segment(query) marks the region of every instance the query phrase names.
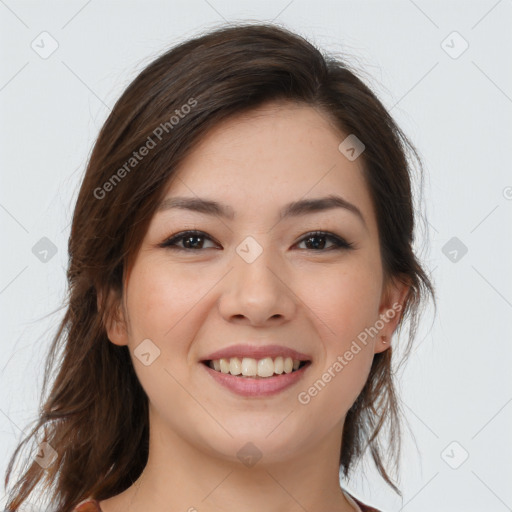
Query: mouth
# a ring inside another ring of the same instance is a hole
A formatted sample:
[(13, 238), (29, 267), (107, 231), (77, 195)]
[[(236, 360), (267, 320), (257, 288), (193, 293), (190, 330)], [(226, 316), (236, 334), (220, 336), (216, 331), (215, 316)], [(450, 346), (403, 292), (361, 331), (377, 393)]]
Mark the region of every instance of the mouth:
[(247, 357), (240, 358), (238, 357), (214, 359), (200, 361), (206, 366), (218, 373), (227, 374), (236, 377), (252, 379), (269, 379), (297, 372), (311, 364), (311, 360), (301, 360), (288, 357), (279, 356), (274, 358), (270, 357), (266, 357), (258, 359)]
[(313, 357), (288, 346), (273, 344), (261, 345), (246, 342), (242, 344), (228, 346), (204, 356), (199, 362), (209, 376), (218, 384), (236, 395), (248, 398), (263, 398), (278, 394), (297, 385), (312, 364)]
[(238, 357), (203, 360), (201, 365), (217, 384), (240, 397), (253, 399), (260, 398), (266, 398), (280, 394), (296, 385), (304, 376), (312, 362), (311, 360), (302, 360), (278, 356), (274, 358), (266, 357), (259, 359), (244, 357)]

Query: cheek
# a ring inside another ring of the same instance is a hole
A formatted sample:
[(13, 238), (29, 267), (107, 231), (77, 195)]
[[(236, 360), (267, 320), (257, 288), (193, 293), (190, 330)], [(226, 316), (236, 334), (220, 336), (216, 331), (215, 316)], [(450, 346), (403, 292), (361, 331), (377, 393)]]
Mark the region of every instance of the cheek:
[(323, 416), (327, 424), (332, 426), (339, 421), (341, 416), (349, 410), (361, 392), (367, 380), (374, 357), (373, 345), (369, 342), (364, 343), (355, 338), (349, 337), (337, 340), (326, 347), (326, 356), (310, 375), (297, 397), (300, 404), (305, 405), (313, 404), (309, 411), (313, 415)]
[(160, 349), (159, 356), (150, 367), (144, 367), (132, 356), (140, 378), (144, 382), (147, 368), (156, 368), (167, 370), (182, 381), (188, 379), (190, 370), (198, 363), (191, 347), (204, 323), (208, 311), (213, 307), (209, 293), (219, 280), (219, 272), (206, 272), (194, 265), (174, 265), (163, 257), (148, 258), (134, 267), (129, 283), (128, 298), (128, 309), (130, 313), (130, 343), (132, 355), (142, 340), (149, 339)]
[(204, 293), (204, 284), (200, 279), (192, 278), (159, 260), (153, 260), (151, 264), (145, 264), (143, 268), (135, 268), (131, 275), (128, 308), (130, 312), (131, 325), (135, 333), (147, 337), (153, 336), (162, 342), (174, 338), (176, 332), (185, 327), (187, 323), (180, 321), (192, 310)]
[(381, 275), (371, 264), (353, 260), (351, 265), (341, 266), (335, 271), (332, 267), (323, 274), (316, 274), (315, 278), (316, 286), (305, 284), (307, 305), (315, 314), (316, 328), (320, 335), (325, 353), (320, 365), (308, 383), (312, 388), (305, 392), (322, 407), (334, 407), (333, 418), (342, 411), (349, 409), (363, 388), (370, 370), (374, 355), (373, 339), (368, 333), (378, 316), (381, 288), (380, 283)]
[(325, 348), (329, 351), (334, 349), (340, 350), (373, 323), (378, 314), (381, 290), (381, 276), (379, 269), (375, 269), (371, 263), (354, 257), (346, 265), (332, 266), (313, 273), (305, 273), (302, 279), (301, 292), (305, 305), (315, 313), (314, 317), (318, 320), (318, 328), (327, 342)]
[[(187, 369), (183, 362), (188, 356), (190, 341), (194, 338), (197, 322), (192, 321), (195, 306), (205, 293), (204, 284), (198, 279), (177, 271), (168, 264), (157, 259), (148, 260), (135, 265), (131, 273), (127, 291), (127, 305), (129, 313), (130, 331), (129, 343), (133, 364), (139, 380), (150, 400), (160, 409), (164, 410), (171, 403), (178, 405), (186, 397), (178, 382), (184, 382), (187, 377)], [(145, 365), (137, 356), (137, 348), (143, 340), (150, 340), (157, 348), (145, 342), (152, 355), (158, 354), (149, 365)]]

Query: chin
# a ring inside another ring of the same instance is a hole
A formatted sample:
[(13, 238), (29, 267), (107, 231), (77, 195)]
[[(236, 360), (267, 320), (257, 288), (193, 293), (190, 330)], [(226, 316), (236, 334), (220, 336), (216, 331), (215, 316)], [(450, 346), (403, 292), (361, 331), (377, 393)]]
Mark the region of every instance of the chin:
[(256, 464), (261, 465), (281, 463), (288, 460), (300, 452), (304, 444), (298, 439), (291, 438), (289, 426), (280, 432), (280, 427), (275, 428), (277, 423), (270, 430), (253, 424), (242, 431), (228, 429), (233, 436), (232, 438), (225, 435), (216, 439), (209, 438), (205, 440), (214, 456), (232, 462), (238, 463), (250, 467)]

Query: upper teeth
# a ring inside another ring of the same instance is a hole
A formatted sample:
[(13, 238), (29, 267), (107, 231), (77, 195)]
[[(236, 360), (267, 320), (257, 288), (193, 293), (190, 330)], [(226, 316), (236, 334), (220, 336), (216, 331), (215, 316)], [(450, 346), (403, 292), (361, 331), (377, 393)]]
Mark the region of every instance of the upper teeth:
[(300, 360), (294, 360), (290, 357), (285, 357), (279, 356), (274, 359), (268, 357), (258, 360), (247, 357), (241, 358), (235, 357), (227, 359), (223, 358), (216, 360), (210, 361), (210, 367), (217, 371), (224, 373), (229, 373), (233, 375), (241, 375), (247, 377), (269, 377), (275, 374), (290, 373), (300, 367)]

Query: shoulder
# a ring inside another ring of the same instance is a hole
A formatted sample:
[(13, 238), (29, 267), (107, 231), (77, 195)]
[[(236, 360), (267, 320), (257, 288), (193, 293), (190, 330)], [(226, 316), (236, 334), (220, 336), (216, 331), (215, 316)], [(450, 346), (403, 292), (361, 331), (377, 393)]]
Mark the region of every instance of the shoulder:
[[(94, 499), (90, 498), (83, 501), (76, 505), (72, 512), (102, 512), (98, 501)], [(376, 509), (363, 503), (353, 496), (349, 495), (352, 499), (360, 508), (362, 512), (381, 512)]]
[(72, 512), (102, 512), (98, 501), (94, 499), (90, 498), (84, 500), (76, 505)]

